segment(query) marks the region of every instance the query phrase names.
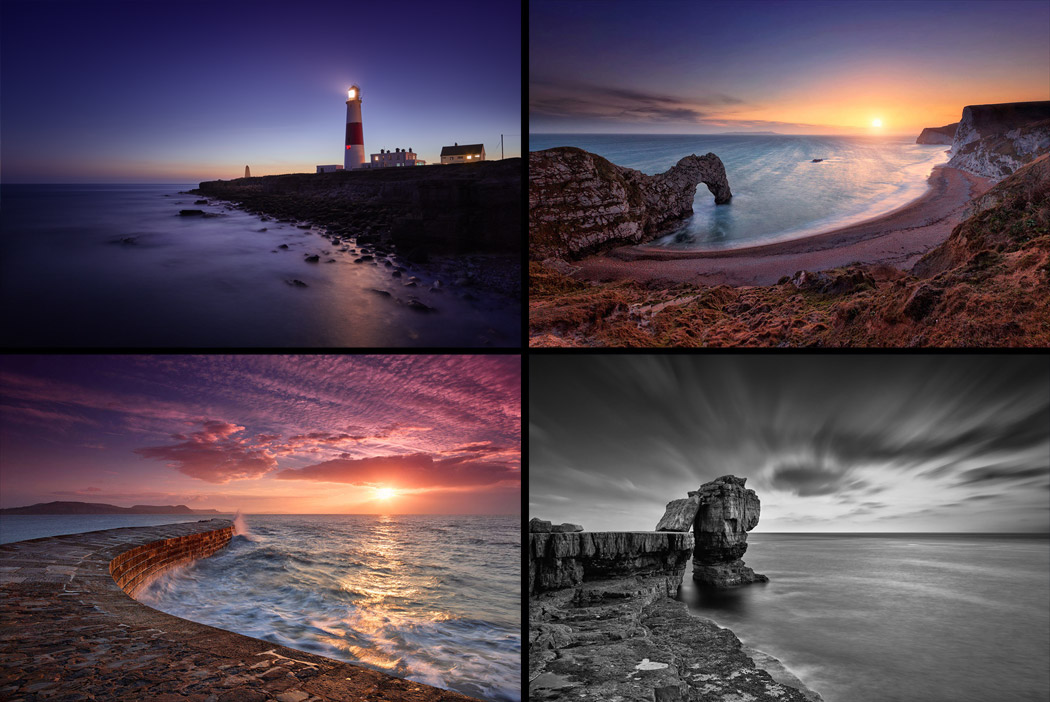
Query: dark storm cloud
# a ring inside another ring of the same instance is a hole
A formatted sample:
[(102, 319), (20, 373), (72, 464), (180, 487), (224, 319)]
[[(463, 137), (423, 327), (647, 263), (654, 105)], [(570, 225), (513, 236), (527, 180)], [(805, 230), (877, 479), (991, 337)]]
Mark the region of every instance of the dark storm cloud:
[(530, 84), (529, 117), (565, 119), (593, 119), (623, 122), (701, 122), (708, 114), (706, 108), (712, 106), (739, 105), (743, 101), (726, 95), (716, 94), (685, 98), (630, 89), (555, 80), (533, 80)]
[[(937, 504), (967, 501), (967, 491), (982, 484), (1009, 492), (1003, 507), (1032, 499), (1022, 482), (1050, 474), (1050, 365), (1037, 356), (1012, 356), (1007, 363), (989, 356), (668, 356), (600, 356), (538, 356), (530, 359), (530, 499), (534, 516), (572, 521), (600, 502), (591, 519), (609, 526), (644, 511), (646, 522), (658, 519), (664, 503), (711, 479), (729, 473), (748, 478), (763, 498), (763, 520), (805, 499), (814, 521), (855, 508), (902, 514), (902, 501)], [(877, 493), (885, 507), (860, 502)]]

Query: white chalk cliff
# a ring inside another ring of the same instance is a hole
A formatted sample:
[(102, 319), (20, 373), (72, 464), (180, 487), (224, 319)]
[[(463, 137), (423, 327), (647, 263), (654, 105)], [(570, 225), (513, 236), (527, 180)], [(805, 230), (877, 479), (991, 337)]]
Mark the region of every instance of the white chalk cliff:
[(965, 106), (953, 140), (948, 166), (1000, 181), (1041, 155), (1050, 152), (1050, 101)]

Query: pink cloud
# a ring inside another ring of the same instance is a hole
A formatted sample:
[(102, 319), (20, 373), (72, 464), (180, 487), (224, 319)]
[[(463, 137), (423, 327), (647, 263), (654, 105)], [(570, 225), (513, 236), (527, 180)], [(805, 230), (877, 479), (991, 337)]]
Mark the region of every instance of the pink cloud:
[(258, 478), (276, 467), (276, 460), (270, 450), (249, 445), (246, 439), (239, 439), (234, 436), (245, 430), (243, 426), (221, 421), (209, 420), (201, 423), (202, 429), (187, 436), (183, 434), (174, 434), (173, 438), (182, 442), (170, 445), (135, 449), (135, 453), (147, 458), (170, 461), (169, 465), (188, 476), (213, 483), (226, 483), (232, 480)]
[(414, 454), (361, 458), (339, 458), (298, 469), (286, 469), (277, 473), (276, 478), (284, 480), (307, 480), (365, 485), (392, 485), (404, 488), (423, 488), (486, 487), (508, 482), (520, 484), (520, 472), (517, 467), (509, 463), (460, 459), (456, 458), (436, 460), (429, 454)]

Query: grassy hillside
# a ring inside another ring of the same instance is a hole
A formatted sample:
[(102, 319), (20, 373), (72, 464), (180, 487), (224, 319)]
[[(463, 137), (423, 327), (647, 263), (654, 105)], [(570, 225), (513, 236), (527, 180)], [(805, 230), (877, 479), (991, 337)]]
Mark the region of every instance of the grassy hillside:
[(854, 266), (784, 279), (775, 286), (745, 287), (650, 284), (627, 282), (592, 284), (576, 281), (538, 262), (530, 262), (530, 346), (978, 346), (1050, 346), (1050, 157), (1043, 156), (1022, 168), (972, 203), (976, 213), (955, 228), (947, 241), (929, 253), (908, 273), (885, 266)]

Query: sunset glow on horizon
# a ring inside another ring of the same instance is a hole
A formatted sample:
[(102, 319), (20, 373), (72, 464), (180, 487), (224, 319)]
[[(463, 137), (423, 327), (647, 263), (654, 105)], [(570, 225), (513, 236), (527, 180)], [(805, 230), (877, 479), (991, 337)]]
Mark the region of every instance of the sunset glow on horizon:
[(254, 176), (315, 172), (315, 165), (343, 163), (346, 102), (349, 85), (361, 86), (365, 153), (409, 147), (429, 164), (440, 163), (440, 150), (455, 143), (484, 143), (489, 159), (499, 158), (502, 133), (507, 158), (521, 155), (521, 6), (516, 2), (488, 3), (466, 0), (438, 5), (415, 0), (399, 3), (351, 3), (323, 0), (292, 5), (274, 0), (226, 0), (192, 8), (160, 2), (88, 2), (8, 0), (0, 5), (0, 43), (3, 53), (3, 182), (8, 183), (185, 183), (241, 177), (247, 164)]
[(6, 356), (0, 364), (0, 430), (4, 449), (0, 481), (0, 508), (56, 501), (83, 501), (121, 506), (185, 504), (191, 508), (250, 513), (342, 513), (517, 514), (520, 510), (520, 358), (516, 356)]
[(540, 0), (530, 4), (530, 132), (535, 133), (659, 133), (674, 134), (767, 131), (788, 134), (871, 134), (874, 127), (890, 135), (918, 135), (922, 128), (957, 122), (965, 105), (1050, 99), (1050, 4), (1023, 0), (960, 3), (879, 1), (833, 2), (828, 1), (649, 3), (642, 9), (630, 2), (582, 3)]

